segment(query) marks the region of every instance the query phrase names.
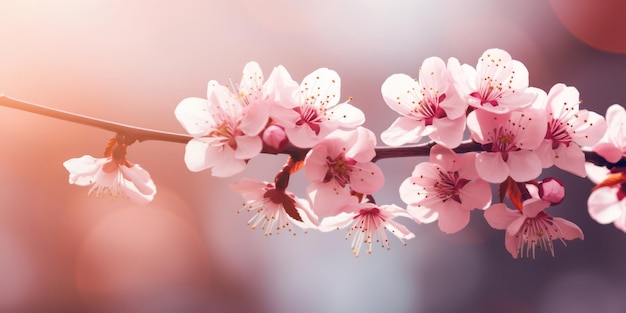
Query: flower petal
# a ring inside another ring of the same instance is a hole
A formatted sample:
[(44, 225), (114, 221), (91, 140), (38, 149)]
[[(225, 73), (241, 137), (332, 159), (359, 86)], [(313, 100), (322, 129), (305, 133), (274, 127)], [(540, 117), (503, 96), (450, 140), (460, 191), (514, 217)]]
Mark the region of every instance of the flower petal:
[(518, 151), (514, 151), (510, 152), (507, 162), (509, 170), (509, 176), (514, 180), (518, 182), (524, 182), (529, 181), (536, 178), (540, 175), (542, 171), (542, 167), (541, 162), (535, 153), (531, 151), (525, 150)]
[(405, 117), (399, 117), (394, 121), (390, 127), (381, 134), (381, 138), (384, 143), (390, 146), (400, 146), (409, 143), (417, 143), (422, 139), (425, 128), (425, 124), (423, 120), (416, 120)]
[(501, 203), (498, 203), (491, 206), (484, 211), (484, 216), (490, 226), (493, 228), (502, 230), (507, 229), (510, 224), (522, 215), (517, 211), (507, 208), (505, 204)]
[(509, 166), (504, 161), (500, 153), (482, 152), (477, 155), (476, 160), (476, 169), (480, 177), (486, 181), (492, 183), (500, 183), (504, 181), (509, 175)]
[(177, 119), (189, 134), (197, 137), (207, 135), (213, 126), (214, 121), (207, 109), (209, 105), (207, 100), (199, 98), (186, 98), (179, 103), (175, 110), (175, 115)]
[(587, 203), (588, 205), (588, 211), (591, 217), (597, 222), (601, 224), (608, 224), (615, 221), (626, 213), (620, 205), (617, 196), (617, 192), (616, 188), (608, 187), (603, 187), (597, 189), (591, 193)]

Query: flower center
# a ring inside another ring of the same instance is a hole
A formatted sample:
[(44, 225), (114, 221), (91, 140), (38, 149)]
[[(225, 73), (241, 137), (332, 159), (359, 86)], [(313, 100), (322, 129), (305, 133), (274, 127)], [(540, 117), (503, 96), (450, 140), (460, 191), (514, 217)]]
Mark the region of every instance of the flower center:
[(434, 189), (436, 196), (443, 200), (441, 202), (445, 202), (450, 199), (451, 199), (459, 203), (462, 203), (459, 194), (460, 190), (469, 182), (469, 180), (460, 178), (458, 172), (453, 172), (449, 171), (445, 172), (439, 170), (439, 177), (440, 179), (436, 181), (434, 185)]
[(438, 104), (445, 100), (446, 96), (445, 94), (441, 94), (438, 98), (434, 96), (431, 100), (423, 91), (424, 100), (419, 101), (417, 106), (411, 112), (419, 118), (424, 120), (426, 126), (432, 125), (434, 119), (442, 118), (447, 116), (445, 111)]
[(342, 187), (345, 187), (345, 185), (350, 183), (350, 177), (349, 175), (352, 170), (352, 166), (356, 164), (356, 161), (352, 159), (344, 157), (343, 153), (334, 159), (327, 157), (327, 162), (328, 170), (325, 176), (323, 181), (324, 183), (328, 182), (333, 179)]
[(306, 105), (301, 107), (294, 108), (293, 110), (300, 114), (300, 119), (296, 123), (297, 126), (308, 125), (310, 129), (314, 131), (317, 136), (320, 131), (320, 125), (319, 125), (322, 121), (321, 117), (318, 113), (316, 109), (310, 106)]
[(220, 144), (226, 144), (232, 149), (236, 151), (237, 147), (236, 136), (243, 136), (243, 132), (236, 127), (238, 126), (231, 123), (226, 120), (224, 120), (218, 127), (208, 134), (208, 137), (213, 137), (220, 138)]
[[(535, 218), (527, 218), (521, 228), (518, 234), (516, 234), (517, 245), (520, 256), (530, 257), (532, 251), (532, 258), (535, 259), (535, 249), (538, 247), (545, 251), (550, 251), (553, 257), (554, 255), (554, 247), (553, 240), (555, 239), (550, 232), (551, 227), (558, 231), (558, 226), (553, 221), (553, 217), (544, 212), (539, 212)], [(559, 237), (562, 241), (564, 240)]]
[(505, 162), (508, 160), (508, 153), (511, 151), (515, 151), (520, 150), (515, 144), (515, 134), (510, 130), (503, 127), (500, 127), (496, 129), (494, 128), (491, 138), (490, 143), (483, 145), (483, 150), (490, 152), (500, 152)]
[(564, 124), (561, 120), (551, 119), (548, 124), (548, 127), (546, 132), (545, 139), (552, 140), (552, 148), (555, 149), (562, 143), (568, 146), (572, 140), (572, 138), (567, 130), (567, 126), (570, 126), (566, 123)]

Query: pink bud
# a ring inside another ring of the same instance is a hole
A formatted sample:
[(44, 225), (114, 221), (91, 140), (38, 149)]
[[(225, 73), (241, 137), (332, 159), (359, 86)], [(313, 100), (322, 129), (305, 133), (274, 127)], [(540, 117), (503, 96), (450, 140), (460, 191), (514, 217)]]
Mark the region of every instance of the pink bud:
[(555, 178), (545, 178), (540, 184), (539, 187), (539, 194), (540, 198), (551, 203), (551, 205), (556, 205), (562, 202), (565, 196), (565, 189), (563, 183), (559, 180)]
[(283, 127), (279, 125), (273, 124), (267, 127), (264, 131), (262, 135), (262, 139), (266, 150), (271, 153), (279, 153), (283, 151), (288, 146), (289, 142)]

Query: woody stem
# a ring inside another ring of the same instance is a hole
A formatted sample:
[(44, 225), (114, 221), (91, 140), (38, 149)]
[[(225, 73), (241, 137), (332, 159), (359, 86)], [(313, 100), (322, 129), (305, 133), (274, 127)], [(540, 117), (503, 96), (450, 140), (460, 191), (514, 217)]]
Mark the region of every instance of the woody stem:
[[(56, 109), (16, 99), (0, 94), (0, 106), (11, 108), (71, 122), (99, 128), (124, 135), (131, 142), (153, 140), (178, 143), (186, 143), (194, 137), (188, 135), (137, 127)], [(398, 147), (376, 147), (376, 155), (372, 161), (377, 161), (383, 159), (405, 157), (420, 157), (429, 156), (430, 148), (435, 144), (431, 142), (426, 144)], [(586, 161), (600, 166), (604, 166), (608, 168), (619, 167), (626, 167), (626, 158), (624, 157), (615, 163), (608, 162), (603, 157), (592, 151), (584, 151)], [(466, 141), (453, 150), (458, 153), (475, 152), (483, 151), (481, 146), (473, 141)], [(281, 152), (297, 158), (304, 158), (309, 149), (298, 148), (292, 146)], [(272, 152), (262, 151), (266, 153)]]

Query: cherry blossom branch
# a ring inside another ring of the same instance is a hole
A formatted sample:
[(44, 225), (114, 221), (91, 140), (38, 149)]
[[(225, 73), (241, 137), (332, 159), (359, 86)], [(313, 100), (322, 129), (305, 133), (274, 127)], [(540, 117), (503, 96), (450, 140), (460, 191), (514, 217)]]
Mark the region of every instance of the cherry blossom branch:
[[(7, 107), (71, 122), (94, 127), (125, 135), (127, 142), (154, 140), (185, 144), (194, 137), (187, 135), (138, 127), (96, 118), (52, 108), (16, 99), (0, 94), (0, 106)], [(429, 156), (430, 150), (434, 145), (434, 141), (425, 144), (397, 147), (376, 147), (376, 155), (373, 161), (392, 158), (407, 157), (420, 157)], [(592, 151), (584, 151), (586, 161), (599, 166), (604, 166), (608, 168), (619, 167), (626, 167), (626, 157), (615, 163), (608, 162), (603, 157)], [(453, 150), (458, 153), (475, 152), (482, 151), (481, 145), (468, 139)], [(291, 146), (280, 153), (288, 154), (301, 159), (305, 156), (309, 149), (304, 149)], [(271, 153), (264, 150), (263, 153)]]

